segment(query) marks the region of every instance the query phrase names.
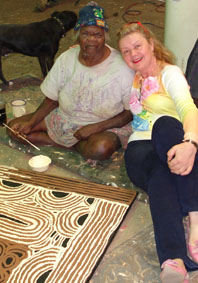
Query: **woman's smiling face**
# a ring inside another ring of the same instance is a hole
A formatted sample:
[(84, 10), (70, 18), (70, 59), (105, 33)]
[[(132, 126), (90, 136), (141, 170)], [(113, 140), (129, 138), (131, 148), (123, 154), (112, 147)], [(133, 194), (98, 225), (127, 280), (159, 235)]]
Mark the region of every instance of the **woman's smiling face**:
[(154, 57), (153, 50), (154, 50), (153, 41), (151, 40), (150, 44), (140, 32), (135, 32), (125, 36), (120, 40), (119, 45), (120, 50), (123, 58), (127, 64), (130, 68), (141, 73), (146, 71), (150, 69)]
[(105, 44), (105, 34), (104, 29), (101, 28), (96, 26), (84, 26), (80, 31), (79, 38), (79, 42), (82, 52), (92, 55), (97, 55), (99, 51), (100, 52), (103, 52)]

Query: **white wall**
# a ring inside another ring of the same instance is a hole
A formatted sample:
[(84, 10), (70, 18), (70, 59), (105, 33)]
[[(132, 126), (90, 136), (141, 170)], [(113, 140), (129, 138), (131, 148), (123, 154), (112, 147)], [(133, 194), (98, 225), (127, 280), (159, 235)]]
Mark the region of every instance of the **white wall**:
[(198, 0), (166, 0), (165, 25), (164, 42), (165, 46), (173, 52), (176, 57), (176, 63), (185, 73), (188, 57), (193, 47), (195, 42), (198, 37)]

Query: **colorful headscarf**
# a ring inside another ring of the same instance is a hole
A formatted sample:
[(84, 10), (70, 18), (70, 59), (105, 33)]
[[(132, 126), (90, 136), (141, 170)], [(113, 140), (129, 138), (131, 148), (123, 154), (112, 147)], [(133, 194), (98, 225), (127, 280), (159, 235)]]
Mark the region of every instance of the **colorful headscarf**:
[(85, 7), (80, 10), (79, 14), (79, 18), (74, 28), (75, 32), (76, 31), (85, 26), (97, 26), (102, 28), (108, 31), (108, 25), (105, 20), (104, 15), (104, 9), (97, 4), (96, 2), (92, 1), (91, 0)]

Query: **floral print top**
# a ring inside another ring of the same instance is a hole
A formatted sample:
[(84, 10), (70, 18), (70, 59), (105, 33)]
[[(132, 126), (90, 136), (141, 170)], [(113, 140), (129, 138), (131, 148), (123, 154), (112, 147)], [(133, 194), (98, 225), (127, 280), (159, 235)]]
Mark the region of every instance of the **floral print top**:
[(161, 72), (159, 76), (153, 77), (148, 77), (143, 79), (139, 73), (137, 72), (134, 79), (131, 92), (130, 103), (130, 109), (133, 114), (133, 119), (132, 124), (133, 132), (129, 140), (129, 142), (133, 140), (147, 139), (151, 139), (151, 133), (154, 122), (160, 117), (166, 115), (174, 117), (182, 122), (184, 121), (186, 112), (190, 109), (194, 109), (196, 107), (193, 102), (189, 89), (188, 85), (184, 76), (181, 70), (176, 66), (171, 65), (167, 65)]

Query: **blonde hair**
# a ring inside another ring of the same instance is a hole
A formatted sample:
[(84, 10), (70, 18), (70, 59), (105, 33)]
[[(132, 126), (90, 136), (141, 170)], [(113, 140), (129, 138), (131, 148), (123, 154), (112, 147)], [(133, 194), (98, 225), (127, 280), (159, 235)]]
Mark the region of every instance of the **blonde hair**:
[(152, 32), (151, 30), (144, 26), (139, 22), (137, 23), (133, 23), (125, 24), (120, 30), (118, 34), (119, 36), (119, 41), (124, 37), (130, 34), (137, 32), (142, 34), (142, 35), (150, 44), (151, 40), (153, 40), (154, 46), (154, 54), (157, 60), (168, 63), (169, 64), (174, 64), (175, 60), (175, 57), (172, 52), (165, 47), (155, 36)]

